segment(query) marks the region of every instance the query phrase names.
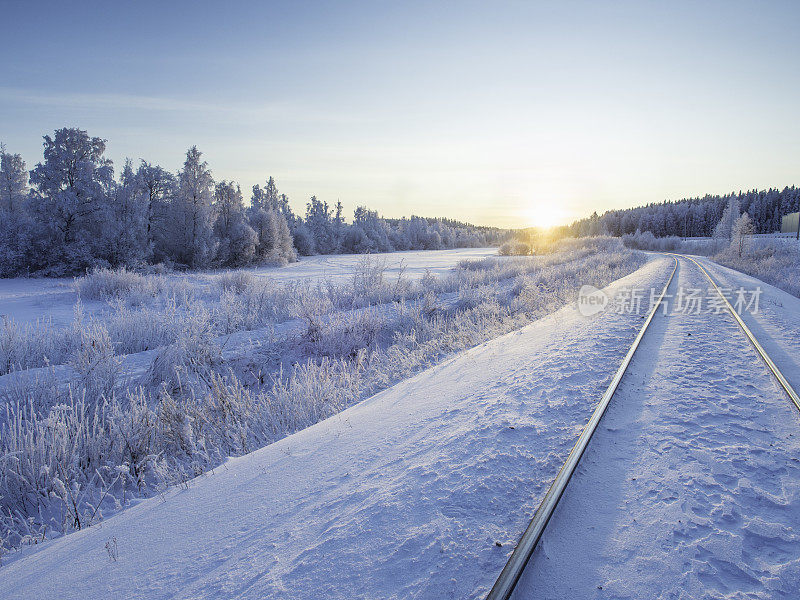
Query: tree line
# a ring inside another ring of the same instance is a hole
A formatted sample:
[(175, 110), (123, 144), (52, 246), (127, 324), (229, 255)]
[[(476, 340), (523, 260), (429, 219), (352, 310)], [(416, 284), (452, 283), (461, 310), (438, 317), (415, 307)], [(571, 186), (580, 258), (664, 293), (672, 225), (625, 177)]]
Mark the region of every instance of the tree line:
[(208, 165), (195, 145), (188, 149), (182, 168), (175, 174), (142, 159), (137, 166), (128, 158), (117, 178), (112, 161), (104, 155), (107, 141), (75, 128), (62, 128), (44, 137), (43, 160), (28, 172), (24, 158), (0, 148), (0, 277), (31, 274), (57, 276), (76, 274), (95, 267), (123, 267), (141, 269), (153, 265), (191, 269), (286, 263), (299, 255), (381, 252), (401, 250), (479, 247), (498, 243), (505, 231), (442, 219), (421, 218), (386, 219), (363, 206), (356, 208), (351, 224), (345, 221), (341, 201), (332, 207), (312, 195), (303, 217), (294, 213), (285, 194), (279, 192), (275, 180), (269, 176), (264, 186), (254, 185), (250, 201), (246, 205), (239, 185), (232, 181), (215, 181)]
[(676, 236), (681, 237), (710, 237), (723, 217), (727, 207), (734, 205), (749, 216), (754, 233), (769, 233), (780, 231), (782, 216), (800, 209), (800, 189), (793, 186), (781, 189), (756, 190), (722, 195), (707, 195), (703, 197), (661, 202), (633, 208), (608, 211), (601, 215), (595, 213), (564, 228), (563, 234), (580, 237), (605, 234), (616, 236), (650, 231), (656, 237)]

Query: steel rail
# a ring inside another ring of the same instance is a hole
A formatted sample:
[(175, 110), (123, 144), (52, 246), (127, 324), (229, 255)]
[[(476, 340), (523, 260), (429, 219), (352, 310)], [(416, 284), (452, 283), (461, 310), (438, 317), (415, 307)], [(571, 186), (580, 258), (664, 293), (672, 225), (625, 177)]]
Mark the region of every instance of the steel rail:
[(728, 310), (751, 343), (796, 407), (800, 411), (800, 397), (777, 366), (772, 360), (740, 316), (733, 307), (704, 267), (692, 257), (683, 255), (677, 255), (673, 254), (673, 256), (681, 256), (691, 261), (697, 266), (710, 282), (724, 302)]
[(549, 521), (563, 493), (625, 372), (646, 331), (662, 301), (678, 267), (677, 257), (673, 257), (675, 261), (673, 269), (658, 299), (611, 381), (589, 420), (537, 509), (535, 514), (486, 598), (488, 600), (508, 600), (513, 592)]

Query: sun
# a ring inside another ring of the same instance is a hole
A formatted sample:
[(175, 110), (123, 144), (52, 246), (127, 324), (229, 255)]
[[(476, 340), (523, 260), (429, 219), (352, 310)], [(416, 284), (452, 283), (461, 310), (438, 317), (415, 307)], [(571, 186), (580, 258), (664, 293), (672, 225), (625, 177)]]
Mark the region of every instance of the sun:
[(548, 229), (564, 224), (567, 215), (565, 211), (554, 203), (549, 203), (539, 202), (524, 209), (523, 216), (525, 220), (526, 226)]

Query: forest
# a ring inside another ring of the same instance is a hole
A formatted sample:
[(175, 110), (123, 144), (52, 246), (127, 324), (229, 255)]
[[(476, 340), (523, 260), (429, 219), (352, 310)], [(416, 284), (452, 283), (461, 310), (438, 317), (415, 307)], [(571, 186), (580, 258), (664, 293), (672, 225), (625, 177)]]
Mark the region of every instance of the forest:
[(497, 243), (506, 232), (495, 228), (475, 226), (451, 220), (417, 217), (387, 220), (362, 205), (355, 209), (352, 223), (345, 220), (341, 201), (332, 206), (312, 195), (306, 206), (305, 217), (293, 213), (287, 195), (279, 192), (274, 178), (267, 178), (264, 186), (256, 185), (247, 204), (239, 185), (232, 181), (216, 181), (197, 147), (188, 148), (183, 166), (176, 174), (142, 159), (137, 166), (128, 158), (116, 178), (112, 161), (105, 156), (106, 141), (75, 128), (62, 128), (44, 137), (43, 160), (28, 172), (23, 156), (0, 150), (0, 278), (27, 275), (54, 276), (77, 275), (96, 268), (131, 268), (139, 270), (177, 270), (287, 263), (301, 255), (380, 252), (489, 246)]
[(578, 236), (609, 235), (618, 237), (623, 235), (649, 231), (656, 237), (710, 237), (731, 202), (735, 202), (743, 213), (747, 213), (752, 221), (754, 233), (760, 234), (780, 231), (782, 216), (800, 209), (800, 188), (792, 186), (781, 189), (754, 190), (723, 195), (706, 195), (702, 197), (655, 203), (633, 208), (608, 211), (599, 216), (596, 212), (587, 218), (579, 220), (562, 229), (565, 235)]

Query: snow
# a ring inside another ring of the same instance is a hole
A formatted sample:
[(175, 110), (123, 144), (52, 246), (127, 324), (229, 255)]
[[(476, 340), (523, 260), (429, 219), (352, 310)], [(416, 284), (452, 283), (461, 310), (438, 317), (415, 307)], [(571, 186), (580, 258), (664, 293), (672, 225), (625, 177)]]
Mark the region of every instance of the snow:
[[(65, 326), (73, 321), (77, 294), (72, 286), (73, 278), (9, 278), (0, 280), (0, 317), (12, 319), (20, 324), (50, 318), (56, 326)], [(450, 270), (461, 260), (477, 259), (496, 254), (497, 248), (470, 248), (466, 249), (380, 253), (368, 255), (372, 260), (385, 261), (386, 267), (385, 276), (395, 278), (402, 268), (409, 279), (419, 279), (428, 271), (434, 274), (441, 274)], [(302, 257), (296, 262), (283, 267), (256, 267), (240, 269), (260, 278), (264, 278), (280, 283), (305, 280), (339, 280), (351, 278), (355, 267), (368, 256), (361, 254)], [(170, 274), (171, 279), (184, 279), (192, 285), (202, 288), (210, 287), (217, 273), (211, 271)], [(87, 314), (98, 313), (108, 309), (106, 302), (82, 300), (84, 310)]]
[[(211, 473), (119, 513), (98, 525), (17, 553), (0, 570), (0, 598), (306, 598), (481, 598), (487, 593), (640, 327), (640, 315), (607, 311), (586, 319), (571, 305), (522, 329), (462, 353), (324, 421), (241, 458), (231, 459)], [(792, 598), (800, 579), (800, 414), (781, 392), (729, 314), (674, 314), (655, 318), (520, 582), (516, 598)], [(744, 318), (794, 385), (800, 384), (800, 299), (706, 260), (712, 274), (728, 287), (762, 285), (761, 313)], [(605, 289), (611, 296), (628, 287), (661, 288), (673, 261), (662, 256)], [(669, 294), (678, 286), (707, 288), (707, 282), (692, 263), (682, 260)], [(116, 561), (106, 549), (108, 542), (117, 545)]]
[[(72, 278), (56, 279), (13, 278), (9, 279), (0, 279), (0, 318), (12, 319), (20, 323), (34, 322), (38, 319), (51, 318), (55, 325), (64, 326), (69, 324), (74, 318), (74, 307), (77, 300), (77, 294), (72, 288)], [(104, 307), (104, 303), (96, 302), (84, 303), (88, 313), (100, 310)]]
[[(18, 321), (41, 319), (45, 315), (64, 325), (72, 320), (77, 294), (71, 290), (71, 281), (32, 279), (0, 280), (1, 310), (8, 310), (9, 316)], [(496, 249), (481, 249), (430, 251), (416, 251), (371, 255), (373, 260), (386, 261), (386, 279), (396, 279), (401, 269), (408, 279), (418, 279), (427, 273), (446, 274), (460, 261), (496, 255)], [(359, 261), (364, 261), (365, 255), (312, 256), (290, 266), (239, 270), (252, 272), (256, 277), (266, 277), (283, 282), (306, 279), (331, 281), (351, 279)], [(284, 322), (252, 330), (244, 330), (217, 337), (214, 341), (220, 345), (222, 358), (227, 361), (245, 357), (263, 345), (278, 337), (287, 338), (307, 328), (307, 324), (301, 319), (292, 319)], [(77, 375), (71, 366), (61, 365), (26, 369), (0, 375), (0, 392), (15, 386), (24, 386), (38, 380), (51, 380), (65, 386)], [(120, 355), (117, 387), (121, 389), (132, 383), (140, 383), (161, 347), (143, 351)], [(382, 314), (387, 318), (397, 311), (397, 306), (393, 304), (373, 306), (334, 313), (334, 317), (355, 318), (361, 313)], [(195, 287), (209, 287), (216, 274), (203, 273), (184, 276)], [(439, 294), (437, 298), (442, 306), (448, 306), (457, 299), (457, 292)], [(92, 307), (97, 315), (108, 306), (105, 302), (96, 301), (82, 304)], [(322, 315), (320, 322), (325, 323), (332, 315)], [(15, 305), (10, 299), (19, 299)]]
[[(468, 248), (464, 249), (420, 251), (409, 251), (369, 254), (370, 258), (385, 261), (387, 268), (385, 273), (388, 278), (396, 277), (402, 266), (405, 275), (412, 279), (418, 279), (428, 271), (434, 274), (442, 274), (448, 271), (460, 261), (476, 259), (497, 255), (497, 248)], [(355, 267), (365, 258), (365, 254), (345, 254), (343, 255), (334, 255), (303, 257), (297, 262), (284, 267), (246, 269), (259, 276), (267, 276), (277, 281), (305, 279), (324, 279), (351, 278)]]
[[(800, 582), (800, 427), (800, 414), (778, 385), (729, 314), (671, 314), (655, 318), (550, 522), (514, 594), (514, 598), (795, 598)], [(800, 318), (800, 300), (753, 279), (702, 260), (726, 286), (761, 286), (765, 291), (761, 314), (744, 316), (749, 323), (762, 323), (761, 333), (774, 333), (768, 352), (782, 347), (784, 372), (797, 382), (800, 352), (791, 336)], [(683, 261), (670, 293), (680, 286), (706, 289), (707, 281), (690, 261)]]
[(760, 303), (760, 310), (754, 314), (747, 312), (740, 315), (795, 390), (800, 390), (800, 371), (797, 367), (800, 348), (800, 299), (782, 290), (778, 289), (755, 278), (718, 264), (711, 260), (701, 257), (693, 257), (707, 269), (721, 287), (731, 289), (742, 287), (746, 289), (761, 288)]
[[(486, 343), (405, 381), (337, 415), (242, 458), (232, 459), (209, 475), (130, 508), (97, 526), (48, 542), (40, 551), (21, 551), (0, 572), (0, 598), (162, 598), (264, 597), (329, 598), (478, 598), (488, 591), (511, 549), (640, 325), (639, 316), (607, 312), (588, 320), (571, 305), (516, 332)], [(660, 285), (666, 275), (670, 262), (660, 258), (611, 287)], [(104, 544), (116, 538), (119, 560), (111, 561)]]

